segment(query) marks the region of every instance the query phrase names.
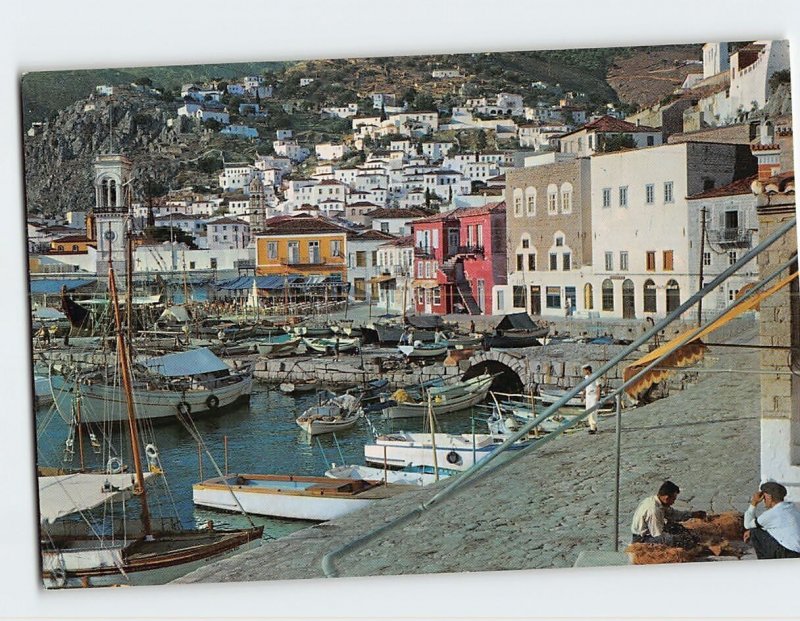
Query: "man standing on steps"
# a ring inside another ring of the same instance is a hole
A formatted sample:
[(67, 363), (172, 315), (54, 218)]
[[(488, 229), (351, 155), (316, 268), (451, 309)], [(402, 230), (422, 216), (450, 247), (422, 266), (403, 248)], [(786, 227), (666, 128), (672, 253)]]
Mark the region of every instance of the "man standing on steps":
[[(760, 490), (753, 494), (748, 508), (744, 516), (745, 533), (744, 540), (753, 546), (758, 559), (800, 558), (800, 512), (793, 503), (784, 500), (787, 493), (785, 486), (773, 481), (768, 481), (760, 486)], [(767, 510), (756, 517), (756, 507), (763, 501)]]
[[(584, 392), (585, 410), (588, 410), (598, 403), (600, 396), (600, 386), (596, 379), (584, 388)], [(593, 410), (588, 417), (589, 429), (588, 434), (597, 434), (597, 411)], [(592, 373), (592, 366), (587, 364), (582, 367), (584, 374), (584, 378), (588, 378)]]

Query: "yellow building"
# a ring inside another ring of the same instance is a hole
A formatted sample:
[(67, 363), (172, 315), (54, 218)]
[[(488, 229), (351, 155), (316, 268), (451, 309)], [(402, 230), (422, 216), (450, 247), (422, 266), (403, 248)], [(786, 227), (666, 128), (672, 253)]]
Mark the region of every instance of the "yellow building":
[(71, 235), (62, 237), (55, 239), (50, 242), (50, 252), (55, 253), (86, 253), (89, 245), (95, 246), (96, 244), (90, 241), (85, 234), (83, 235)]
[(292, 216), (280, 216), (267, 220), (263, 230), (254, 234), (256, 242), (256, 275), (282, 275), (319, 276), (347, 281), (346, 246), (347, 229), (325, 218), (302, 215)]

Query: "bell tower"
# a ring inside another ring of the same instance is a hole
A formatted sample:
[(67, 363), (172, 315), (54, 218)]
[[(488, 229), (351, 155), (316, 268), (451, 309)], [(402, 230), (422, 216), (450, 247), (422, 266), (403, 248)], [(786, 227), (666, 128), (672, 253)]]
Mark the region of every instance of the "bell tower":
[(126, 265), (126, 237), (130, 225), (131, 211), (131, 200), (132, 162), (126, 157), (120, 154), (109, 153), (99, 155), (94, 162), (94, 175), (95, 205), (92, 211), (92, 230), (86, 233), (97, 241), (96, 270), (98, 274), (107, 273), (109, 256), (114, 266), (115, 272), (118, 276), (125, 273)]

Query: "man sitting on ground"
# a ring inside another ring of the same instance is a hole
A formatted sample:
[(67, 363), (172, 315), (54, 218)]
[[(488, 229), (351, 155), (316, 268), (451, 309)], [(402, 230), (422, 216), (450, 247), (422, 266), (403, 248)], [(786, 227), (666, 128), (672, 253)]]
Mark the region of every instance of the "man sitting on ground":
[[(744, 541), (752, 544), (758, 559), (800, 558), (800, 511), (793, 503), (784, 500), (787, 493), (786, 487), (778, 483), (770, 481), (760, 485), (760, 491), (753, 494), (748, 508), (744, 516), (744, 524), (745, 528)], [(756, 508), (762, 499), (767, 511), (756, 517)]]
[(704, 518), (706, 514), (702, 511), (692, 512), (681, 512), (671, 508), (680, 492), (679, 486), (670, 481), (665, 481), (660, 487), (656, 495), (650, 496), (641, 501), (634, 514), (631, 527), (632, 535), (632, 543), (662, 544), (672, 547), (681, 547), (689, 550), (696, 545), (697, 541), (691, 533), (679, 523), (690, 518)]

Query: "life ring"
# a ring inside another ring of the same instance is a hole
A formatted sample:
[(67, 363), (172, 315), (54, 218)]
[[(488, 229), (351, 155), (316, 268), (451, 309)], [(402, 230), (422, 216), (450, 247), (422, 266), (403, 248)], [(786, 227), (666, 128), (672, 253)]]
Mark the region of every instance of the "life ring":
[(216, 410), (219, 406), (219, 398), (215, 395), (212, 394), (207, 398), (205, 402), (208, 409), (212, 410)]
[(157, 459), (158, 453), (156, 446), (153, 444), (147, 444), (145, 448), (145, 454), (149, 461), (153, 461)]
[(450, 451), (446, 456), (447, 462), (454, 465), (460, 465), (462, 462), (461, 456), (455, 451)]
[(191, 405), (185, 401), (181, 401), (176, 406), (179, 414), (190, 415), (191, 413)]
[(66, 572), (63, 567), (59, 566), (52, 569), (51, 572), (51, 576), (57, 587), (65, 587), (67, 580)]
[(107, 463), (107, 473), (112, 474), (118, 474), (122, 472), (122, 460), (118, 457), (110, 457)]

